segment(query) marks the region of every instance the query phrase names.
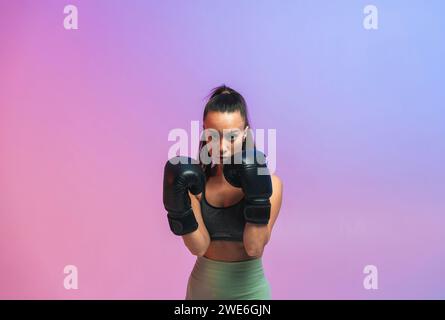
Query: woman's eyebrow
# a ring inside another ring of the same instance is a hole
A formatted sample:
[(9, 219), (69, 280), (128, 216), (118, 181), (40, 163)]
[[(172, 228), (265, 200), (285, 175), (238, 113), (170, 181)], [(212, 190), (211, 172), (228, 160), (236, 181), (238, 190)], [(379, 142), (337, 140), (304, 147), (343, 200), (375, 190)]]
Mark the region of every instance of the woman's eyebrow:
[(240, 129), (228, 129), (230, 130), (225, 130), (225, 132), (230, 134), (233, 133), (239, 133), (240, 131)]
[(241, 130), (237, 128), (233, 129), (224, 129), (221, 131), (222, 130), (210, 129), (213, 130), (219, 133), (221, 136), (225, 134), (238, 134), (243, 130)]

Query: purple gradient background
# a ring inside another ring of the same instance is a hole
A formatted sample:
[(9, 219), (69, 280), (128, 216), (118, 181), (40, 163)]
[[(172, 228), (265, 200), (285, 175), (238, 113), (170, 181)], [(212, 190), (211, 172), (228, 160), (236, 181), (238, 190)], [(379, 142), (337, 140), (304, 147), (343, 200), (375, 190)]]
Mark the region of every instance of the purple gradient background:
[[(225, 83), (242, 92), (249, 104), (253, 128), (277, 128), (277, 173), (284, 182), (283, 207), (263, 259), (274, 299), (380, 299), (445, 298), (445, 124), (445, 93), (443, 75), (445, 68), (445, 3), (441, 1), (371, 1), (379, 10), (379, 31), (367, 31), (362, 27), (363, 9), (369, 1), (112, 1), (0, 1), (0, 298), (43, 299), (182, 299), (194, 259), (180, 239), (170, 234), (162, 202), (162, 169), (172, 142), (166, 141), (169, 129), (190, 127), (190, 120), (201, 120), (204, 98), (212, 87)], [(63, 30), (63, 7), (71, 2), (79, 8), (79, 31)], [(379, 290), (364, 290), (362, 269), (369, 263), (379, 267)], [(79, 267), (79, 290), (63, 289), (63, 267), (71, 263)]]

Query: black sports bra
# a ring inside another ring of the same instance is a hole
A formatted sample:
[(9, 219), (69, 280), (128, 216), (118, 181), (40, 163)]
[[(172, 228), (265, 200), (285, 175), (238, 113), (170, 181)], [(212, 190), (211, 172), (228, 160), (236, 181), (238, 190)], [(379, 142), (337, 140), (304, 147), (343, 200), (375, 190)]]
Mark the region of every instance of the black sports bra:
[(215, 207), (208, 203), (205, 197), (205, 189), (201, 196), (201, 211), (203, 219), (210, 236), (211, 240), (241, 241), (243, 241), (243, 235), (245, 224), (244, 214), (243, 214), (245, 202), (245, 197), (238, 202), (228, 207)]

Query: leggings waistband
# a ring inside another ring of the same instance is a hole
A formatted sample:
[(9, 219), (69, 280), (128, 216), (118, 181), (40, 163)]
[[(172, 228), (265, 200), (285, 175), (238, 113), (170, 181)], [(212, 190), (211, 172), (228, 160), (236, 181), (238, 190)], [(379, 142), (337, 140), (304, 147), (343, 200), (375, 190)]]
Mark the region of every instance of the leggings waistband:
[(262, 262), (261, 258), (257, 258), (243, 261), (229, 262), (212, 260), (205, 257), (198, 257), (189, 279), (187, 290), (186, 299), (270, 299), (270, 289), (269, 284), (264, 274)]

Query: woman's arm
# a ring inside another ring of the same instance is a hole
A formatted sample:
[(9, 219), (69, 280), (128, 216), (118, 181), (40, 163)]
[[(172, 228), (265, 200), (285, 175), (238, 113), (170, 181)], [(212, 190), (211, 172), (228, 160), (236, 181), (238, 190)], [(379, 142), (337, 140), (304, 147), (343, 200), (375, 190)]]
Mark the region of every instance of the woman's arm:
[(194, 255), (199, 256), (203, 256), (206, 252), (210, 243), (210, 237), (204, 223), (202, 217), (200, 204), (197, 198), (193, 194), (189, 193), (190, 198), (192, 207), (196, 220), (198, 224), (198, 229), (188, 234), (182, 236), (184, 242), (186, 246), (190, 251)]
[(270, 219), (268, 225), (259, 225), (250, 223), (246, 223), (243, 239), (244, 245), (246, 251), (249, 256), (257, 257), (261, 257), (263, 253), (264, 248), (270, 239), (273, 227), (278, 216), (281, 207), (282, 199), (282, 190), (283, 188), (281, 180), (276, 176), (272, 174), (272, 195), (270, 198), (271, 206)]

